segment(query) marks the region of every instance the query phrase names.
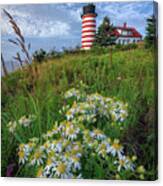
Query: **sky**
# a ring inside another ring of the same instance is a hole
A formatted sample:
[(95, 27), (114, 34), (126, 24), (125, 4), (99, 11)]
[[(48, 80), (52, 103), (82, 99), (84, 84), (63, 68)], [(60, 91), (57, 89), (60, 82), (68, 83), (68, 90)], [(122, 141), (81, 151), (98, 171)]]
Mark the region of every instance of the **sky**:
[[(42, 48), (48, 51), (54, 48), (60, 50), (64, 47), (74, 47), (81, 44), (81, 20), (82, 8), (86, 3), (61, 3), (57, 4), (46, 4), (12, 5), (4, 5), (0, 7), (5, 8), (14, 18), (20, 27), (24, 36), (25, 36), (27, 43), (31, 42), (31, 53), (38, 49)], [(96, 19), (98, 28), (105, 15), (109, 17), (114, 26), (121, 26), (126, 21), (128, 26), (134, 27), (144, 36), (145, 34), (146, 20), (153, 12), (153, 5), (152, 1), (147, 1), (143, 2), (142, 1), (138, 2), (104, 2), (94, 3), (96, 6), (96, 12), (98, 15)], [(2, 13), (2, 17), (0, 26), (1, 30), (1, 46), (4, 57), (7, 61), (11, 60), (13, 56), (18, 49), (8, 42), (8, 38), (14, 38), (14, 34), (9, 24), (7, 17)]]

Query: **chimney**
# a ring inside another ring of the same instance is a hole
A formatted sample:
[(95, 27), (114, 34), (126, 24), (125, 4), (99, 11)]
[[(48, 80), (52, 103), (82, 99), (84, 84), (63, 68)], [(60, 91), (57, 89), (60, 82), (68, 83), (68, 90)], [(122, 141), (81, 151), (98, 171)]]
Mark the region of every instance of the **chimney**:
[(127, 23), (125, 21), (123, 27), (126, 28), (127, 27)]

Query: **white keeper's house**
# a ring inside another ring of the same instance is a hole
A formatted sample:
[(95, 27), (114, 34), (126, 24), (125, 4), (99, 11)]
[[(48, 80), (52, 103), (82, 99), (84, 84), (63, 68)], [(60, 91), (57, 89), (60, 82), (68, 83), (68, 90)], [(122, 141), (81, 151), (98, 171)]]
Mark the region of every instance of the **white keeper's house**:
[(141, 41), (142, 41), (142, 35), (135, 29), (137, 28), (132, 27), (128, 27), (126, 22), (125, 24), (124, 22), (123, 26), (118, 26), (114, 27), (113, 34), (116, 38), (116, 44), (122, 44), (137, 43)]

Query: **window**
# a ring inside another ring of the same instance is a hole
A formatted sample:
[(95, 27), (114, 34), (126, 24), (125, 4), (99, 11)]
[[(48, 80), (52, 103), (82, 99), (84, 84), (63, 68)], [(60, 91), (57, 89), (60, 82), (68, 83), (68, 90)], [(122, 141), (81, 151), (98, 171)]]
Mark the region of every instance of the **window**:
[(127, 35), (129, 33), (127, 31), (123, 30), (122, 33), (122, 35)]
[(125, 40), (124, 41), (123, 39), (122, 44), (125, 44)]
[(132, 35), (132, 32), (130, 31), (128, 31), (128, 35)]

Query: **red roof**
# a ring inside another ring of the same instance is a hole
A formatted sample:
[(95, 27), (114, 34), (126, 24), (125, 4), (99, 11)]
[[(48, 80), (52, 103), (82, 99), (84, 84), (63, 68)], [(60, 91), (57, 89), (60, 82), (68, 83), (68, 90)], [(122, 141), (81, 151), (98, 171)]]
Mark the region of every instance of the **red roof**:
[[(127, 25), (125, 22), (123, 26), (120, 26), (114, 27), (113, 34), (114, 36), (119, 37), (138, 37), (139, 38), (143, 36), (133, 27), (127, 27)], [(129, 32), (125, 35), (119, 32), (120, 29), (121, 32), (125, 31)]]

